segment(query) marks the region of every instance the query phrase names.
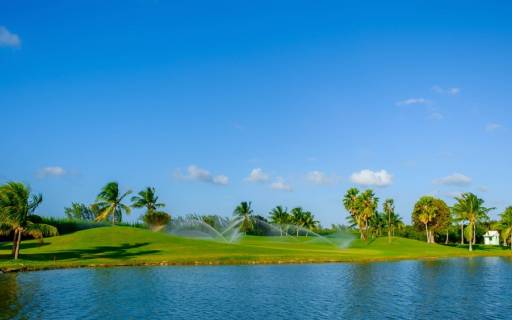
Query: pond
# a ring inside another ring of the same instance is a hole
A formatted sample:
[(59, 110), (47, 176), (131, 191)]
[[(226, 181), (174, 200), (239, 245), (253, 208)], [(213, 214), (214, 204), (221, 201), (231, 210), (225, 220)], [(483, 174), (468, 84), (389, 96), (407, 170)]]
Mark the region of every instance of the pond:
[(41, 319), (265, 319), (452, 319), (501, 319), (512, 318), (512, 259), (488, 257), (490, 258), (454, 259), (431, 261), (410, 261), (358, 264), (266, 265), (254, 266), (151, 267), (131, 267), (59, 270), (0, 275), (0, 318)]

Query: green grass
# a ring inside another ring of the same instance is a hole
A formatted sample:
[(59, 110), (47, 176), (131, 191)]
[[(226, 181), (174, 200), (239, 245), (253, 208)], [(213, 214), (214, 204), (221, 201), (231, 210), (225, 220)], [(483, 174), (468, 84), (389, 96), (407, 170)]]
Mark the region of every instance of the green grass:
[(199, 264), (239, 264), (294, 263), (331, 262), (362, 262), (406, 259), (460, 257), (487, 255), (494, 255), (512, 256), (511, 251), (498, 248), (480, 248), (472, 253), (468, 252), (465, 248), (431, 245), (419, 241), (395, 237), (390, 244), (386, 238), (379, 238), (366, 242), (354, 240), (349, 248), (342, 249), (324, 242), (303, 237), (268, 237), (246, 236), (240, 242), (231, 244), (213, 241), (175, 237), (164, 233), (155, 233), (147, 230), (129, 227), (99, 227), (57, 237), (47, 238), (42, 245), (33, 240), (22, 242), (21, 259), (16, 262), (10, 258), (11, 243), (0, 243), (0, 270), (6, 271), (95, 266)]

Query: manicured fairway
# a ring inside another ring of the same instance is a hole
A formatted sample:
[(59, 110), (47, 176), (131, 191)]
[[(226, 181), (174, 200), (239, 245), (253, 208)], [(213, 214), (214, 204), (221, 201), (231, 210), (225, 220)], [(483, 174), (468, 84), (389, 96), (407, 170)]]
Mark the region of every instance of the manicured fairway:
[(37, 241), (23, 241), (21, 251), (21, 259), (16, 262), (10, 259), (10, 243), (0, 243), (0, 269), (6, 271), (72, 267), (134, 265), (213, 264), (297, 263), (326, 262), (361, 262), (403, 259), (432, 258), (489, 255), (511, 255), (510, 251), (498, 248), (490, 249), (479, 249), (470, 254), (467, 249), (427, 244), (419, 241), (395, 237), (390, 245), (387, 238), (379, 238), (367, 243), (355, 239), (348, 248), (340, 248), (332, 244), (310, 237), (267, 237), (247, 236), (237, 243), (226, 243), (207, 240), (191, 239), (176, 237), (163, 233), (155, 233), (147, 230), (128, 227), (102, 227), (77, 232), (72, 234), (45, 239), (44, 244), (40, 245)]

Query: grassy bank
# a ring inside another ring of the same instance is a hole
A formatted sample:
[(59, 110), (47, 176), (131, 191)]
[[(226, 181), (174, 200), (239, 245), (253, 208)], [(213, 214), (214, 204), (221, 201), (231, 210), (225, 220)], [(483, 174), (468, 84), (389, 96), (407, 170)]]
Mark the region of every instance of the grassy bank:
[(82, 231), (66, 235), (45, 239), (45, 243), (41, 245), (36, 241), (23, 241), (21, 251), (21, 260), (15, 261), (10, 259), (10, 243), (0, 243), (0, 270), (7, 271), (96, 266), (145, 265), (240, 264), (291, 263), (332, 262), (357, 262), (407, 259), (461, 257), (489, 255), (496, 256), (512, 256), (511, 251), (498, 248), (479, 248), (470, 254), (467, 249), (428, 244), (414, 240), (395, 237), (390, 245), (385, 237), (367, 243), (357, 240), (353, 241), (349, 248), (340, 249), (330, 244), (303, 237), (293, 238), (247, 236), (237, 243), (231, 244), (205, 240), (187, 239), (130, 227), (101, 227)]

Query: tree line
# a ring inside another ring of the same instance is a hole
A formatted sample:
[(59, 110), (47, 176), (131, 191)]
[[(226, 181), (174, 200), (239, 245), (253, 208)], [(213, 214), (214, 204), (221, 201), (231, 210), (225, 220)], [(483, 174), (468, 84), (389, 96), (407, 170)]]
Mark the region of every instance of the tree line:
[[(423, 230), (427, 243), (436, 243), (436, 237), (445, 235), (445, 244), (449, 243), (450, 230), (456, 225), (460, 230), (460, 240), (463, 246), (466, 240), (471, 252), (477, 240), (477, 231), (480, 226), (485, 224), (488, 230), (498, 230), (504, 245), (510, 244), (512, 250), (512, 206), (508, 207), (499, 215), (500, 219), (496, 221), (490, 221), (489, 212), (496, 209), (484, 206), (485, 201), (472, 193), (466, 192), (455, 198), (455, 204), (450, 207), (441, 199), (431, 196), (423, 196), (414, 205), (411, 216), (412, 226), (419, 231)], [(400, 229), (405, 227), (399, 216), (395, 213), (393, 199), (385, 199), (383, 206), (383, 213), (378, 212), (378, 199), (372, 189), (361, 191), (356, 188), (351, 188), (345, 194), (342, 201), (345, 208), (349, 214), (348, 221), (359, 231), (361, 239), (366, 240), (371, 236), (380, 236), (380, 230), (385, 226), (388, 231), (388, 239), (392, 237), (395, 229)]]

